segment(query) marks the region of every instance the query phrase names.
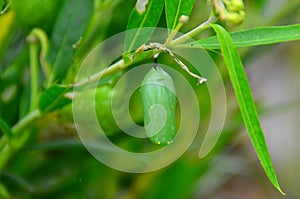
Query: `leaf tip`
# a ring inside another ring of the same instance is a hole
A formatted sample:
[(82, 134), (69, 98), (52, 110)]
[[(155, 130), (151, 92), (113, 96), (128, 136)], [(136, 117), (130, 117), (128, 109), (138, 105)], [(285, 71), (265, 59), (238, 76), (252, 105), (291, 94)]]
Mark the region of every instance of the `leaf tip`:
[(288, 195), (283, 191), (279, 185), (278, 185), (276, 186), (275, 186), (278, 191), (284, 196)]

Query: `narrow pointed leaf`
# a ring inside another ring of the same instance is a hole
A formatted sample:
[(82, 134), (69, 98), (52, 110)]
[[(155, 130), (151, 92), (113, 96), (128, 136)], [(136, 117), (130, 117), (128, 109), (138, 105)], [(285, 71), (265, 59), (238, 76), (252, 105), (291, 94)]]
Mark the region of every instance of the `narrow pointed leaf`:
[(152, 35), (154, 30), (153, 28), (144, 28), (147, 27), (156, 27), (160, 19), (162, 12), (164, 4), (164, 0), (149, 0), (146, 6), (146, 10), (142, 13), (136, 9), (138, 7), (134, 7), (129, 18), (127, 26), (127, 30), (135, 29), (135, 30), (127, 32), (125, 38), (125, 52), (128, 52), (138, 48), (140, 46), (148, 41)]
[(56, 81), (61, 82), (66, 75), (69, 68), (72, 62), (73, 50), (73, 45), (78, 42), (83, 34), (91, 15), (93, 6), (93, 0), (87, 0), (83, 1), (81, 0), (66, 0), (63, 6), (57, 19), (51, 35), (50, 42), (50, 49), (48, 57), (49, 62), (53, 67), (53, 72), (51, 75), (51, 81)]
[[(230, 35), (236, 47), (246, 47), (262, 45), (272, 44), (291, 41), (298, 40), (300, 39), (300, 24), (295, 24), (297, 25), (278, 26), (266, 27), (262, 27), (234, 32), (230, 33)], [(206, 49), (220, 49), (220, 44), (216, 35), (208, 38), (196, 41), (196, 42), (188, 44), (183, 44), (179, 46), (186, 47), (191, 47), (191, 45), (195, 47), (200, 47)]]
[(71, 91), (71, 87), (64, 87), (57, 85), (53, 85), (50, 87), (42, 93), (42, 94), (39, 101), (39, 108), (41, 112), (46, 112), (56, 110), (65, 106), (72, 102), (72, 100), (68, 97), (67, 92)]
[(237, 99), (245, 125), (254, 148), (263, 168), (272, 184), (283, 194), (285, 193), (281, 189), (277, 179), (276, 175), (263, 133), (259, 120), (258, 116), (248, 81), (247, 77), (245, 72), (240, 58), (235, 48), (233, 41), (228, 33), (222, 26), (218, 25), (212, 25), (217, 35), (220, 45), (221, 50), (226, 64), (228, 69), (229, 74)]
[(183, 15), (189, 16), (193, 7), (195, 0), (165, 0), (165, 8), (167, 24), (168, 29), (174, 30), (178, 24), (179, 22), (180, 17)]

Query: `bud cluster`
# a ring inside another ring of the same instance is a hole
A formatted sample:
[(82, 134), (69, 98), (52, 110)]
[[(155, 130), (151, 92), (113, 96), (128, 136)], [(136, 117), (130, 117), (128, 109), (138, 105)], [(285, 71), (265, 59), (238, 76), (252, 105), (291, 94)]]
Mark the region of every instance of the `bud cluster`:
[(242, 23), (245, 17), (244, 6), (244, 4), (242, 0), (215, 0), (214, 3), (214, 8), (215, 12), (219, 17), (221, 20), (225, 22), (230, 24), (235, 25)]

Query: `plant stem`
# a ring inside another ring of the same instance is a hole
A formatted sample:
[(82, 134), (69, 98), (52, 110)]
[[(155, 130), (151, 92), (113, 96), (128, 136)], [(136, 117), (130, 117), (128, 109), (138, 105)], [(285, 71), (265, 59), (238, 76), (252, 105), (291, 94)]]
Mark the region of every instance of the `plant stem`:
[(183, 25), (183, 23), (179, 23), (175, 29), (171, 31), (171, 33), (167, 39), (165, 43), (166, 46), (168, 46), (172, 40), (173, 40), (177, 33)]
[(210, 24), (214, 22), (217, 19), (215, 18), (217, 17), (213, 16), (206, 21), (197, 27), (185, 34), (172, 41), (170, 44), (172, 46), (183, 43), (189, 40), (205, 30), (209, 28), (210, 28)]
[(3, 166), (9, 159), (15, 151), (23, 146), (27, 139), (30, 135), (30, 131), (27, 131), (22, 134), (21, 137), (15, 136), (25, 130), (30, 123), (41, 115), (39, 110), (34, 108), (37, 106), (39, 90), (39, 80), (38, 76), (39, 76), (38, 72), (39, 66), (39, 50), (38, 39), (40, 40), (42, 49), (41, 56), (44, 59), (47, 53), (48, 47), (48, 43), (46, 34), (42, 30), (38, 29), (34, 29), (28, 36), (26, 40), (29, 44), (30, 71), (31, 83), (30, 81), (31, 87), (30, 102), (30, 112), (16, 124), (12, 127), (12, 131), (13, 135), (11, 139), (6, 136), (3, 136), (0, 141), (0, 171)]
[[(21, 132), (23, 130), (27, 127), (30, 123), (41, 115), (39, 110), (37, 109), (36, 109), (28, 114), (23, 118), (16, 124), (12, 127), (13, 137)], [(6, 137), (8, 136), (4, 136), (0, 141), (0, 151), (2, 154), (2, 150), (4, 147), (9, 141), (10, 140)], [(0, 156), (0, 160), (1, 158), (3, 156)], [(13, 139), (15, 138), (11, 138)]]
[(79, 87), (82, 86), (98, 81), (101, 77), (104, 77), (114, 73), (115, 72), (121, 69), (121, 68), (125, 68), (125, 63), (123, 59), (120, 60), (107, 68), (104, 69), (96, 73), (84, 80), (71, 86)]
[(36, 109), (32, 111), (23, 118), (16, 124), (12, 127), (12, 131), (14, 132), (14, 134), (20, 133), (19, 132), (30, 124), (30, 123), (41, 115), (40, 111), (37, 109)]
[(1, 153), (0, 160), (0, 172), (1, 172), (5, 165), (17, 150), (18, 150), (25, 144), (27, 140), (30, 135), (30, 131), (28, 130), (21, 135), (21, 136), (16, 139), (11, 140), (8, 144), (5, 145), (3, 149), (2, 148), (0, 155)]
[(186, 22), (187, 24), (188, 18), (188, 16), (186, 16), (182, 15), (179, 20), (179, 22), (175, 29), (171, 31), (171, 33), (167, 39), (165, 43), (166, 46), (168, 46), (172, 40), (173, 40), (177, 33)]
[[(108, 67), (94, 74), (87, 79), (84, 80), (78, 83), (69, 86), (71, 86), (79, 87), (98, 81), (99, 79), (114, 73), (127, 67), (137, 62), (139, 57), (143, 52), (136, 52), (131, 55), (134, 57), (130, 62), (126, 62), (122, 59)], [(210, 28), (210, 24), (214, 22), (216, 18), (217, 17), (213, 16), (206, 21), (194, 29), (187, 33), (172, 41), (171, 41), (175, 36), (178, 31), (182, 26), (185, 23), (181, 22), (179, 23), (175, 30), (171, 33), (166, 42), (166, 46), (169, 43), (171, 47), (178, 44), (183, 43), (188, 40), (197, 35), (206, 29)], [(153, 57), (154, 55), (155, 54), (160, 53), (163, 51), (160, 49), (152, 49), (152, 53), (147, 57)]]
[[(122, 59), (106, 68), (96, 73), (84, 80), (75, 84), (69, 86), (79, 87), (95, 82), (99, 81), (99, 79), (107, 76), (112, 74), (129, 66), (140, 61), (140, 59), (139, 58), (143, 55), (141, 54), (146, 53), (150, 54), (146, 57), (148, 58), (152, 58), (154, 55), (155, 54), (160, 53), (163, 51), (159, 49), (153, 49), (153, 50), (145, 52), (132, 53), (134, 54), (131, 56), (135, 57), (129, 62), (125, 62), (124, 59)], [(144, 61), (146, 59), (145, 57)]]
[(30, 110), (34, 110), (32, 109), (36, 106), (38, 93), (39, 88), (38, 83), (38, 45), (36, 42), (30, 42), (29, 48), (30, 54), (30, 70), (31, 88), (30, 106)]
[[(25, 129), (30, 123), (41, 115), (40, 111), (37, 109), (28, 114), (24, 117), (16, 124), (12, 127), (13, 137), (12, 139), (14, 139), (14, 136), (18, 135), (21, 131)], [(8, 136), (4, 136), (0, 141), (0, 150), (2, 154), (2, 150), (6, 144), (10, 141), (7, 137)], [(3, 156), (0, 156), (0, 160), (2, 157)]]
[[(27, 38), (27, 42), (31, 45), (39, 43), (40, 47), (41, 47), (39, 55), (39, 59), (38, 59), (40, 62), (42, 70), (43, 71), (45, 76), (48, 81), (48, 85), (50, 84), (49, 79), (50, 79), (51, 69), (48, 62), (47, 62), (46, 58), (49, 48), (49, 44), (47, 35), (42, 29), (36, 28), (35, 27), (30, 33)], [(38, 55), (38, 51), (36, 54)]]
[(16, 124), (15, 124), (12, 129), (13, 133), (13, 136), (15, 136), (19, 134), (23, 131), (25, 131), (21, 136), (22, 137), (14, 137), (12, 139), (8, 139), (7, 136), (2, 137), (0, 141), (0, 173), (4, 166), (13, 154), (24, 145), (30, 135), (30, 131), (26, 131), (25, 130), (26, 127), (33, 121), (41, 115), (39, 110), (37, 109), (28, 114), (23, 118)]

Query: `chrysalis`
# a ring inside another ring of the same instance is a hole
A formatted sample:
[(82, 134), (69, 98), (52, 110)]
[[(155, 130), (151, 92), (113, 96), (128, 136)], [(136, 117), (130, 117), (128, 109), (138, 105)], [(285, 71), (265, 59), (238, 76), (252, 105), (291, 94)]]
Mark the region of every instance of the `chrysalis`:
[(175, 123), (175, 116), (176, 102), (175, 87), (173, 81), (170, 75), (157, 65), (149, 71), (144, 78), (142, 82), (140, 90), (141, 94), (144, 117), (145, 132), (152, 142), (156, 144), (165, 145), (170, 144), (173, 140), (176, 134)]

